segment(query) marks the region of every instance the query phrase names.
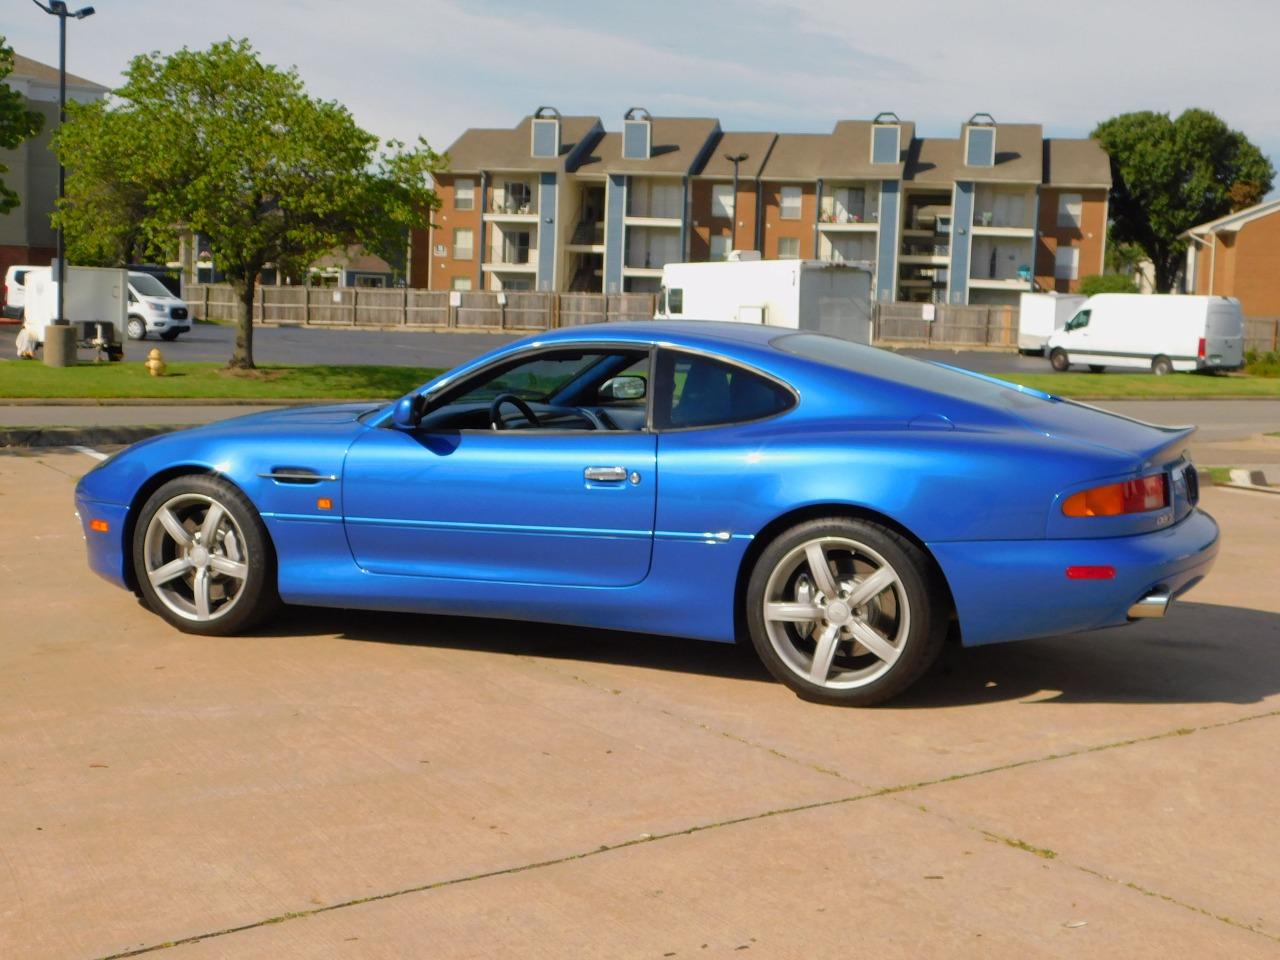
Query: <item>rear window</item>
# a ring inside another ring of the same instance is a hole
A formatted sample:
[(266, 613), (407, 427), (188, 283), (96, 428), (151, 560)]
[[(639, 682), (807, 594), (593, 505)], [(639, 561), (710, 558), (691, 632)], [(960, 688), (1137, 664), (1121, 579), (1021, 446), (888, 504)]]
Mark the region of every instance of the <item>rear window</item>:
[(954, 369), (940, 364), (918, 360), (889, 351), (819, 334), (802, 333), (782, 336), (772, 341), (773, 346), (785, 352), (837, 368), (976, 403), (1026, 407), (1051, 398), (1048, 394), (984, 376)]

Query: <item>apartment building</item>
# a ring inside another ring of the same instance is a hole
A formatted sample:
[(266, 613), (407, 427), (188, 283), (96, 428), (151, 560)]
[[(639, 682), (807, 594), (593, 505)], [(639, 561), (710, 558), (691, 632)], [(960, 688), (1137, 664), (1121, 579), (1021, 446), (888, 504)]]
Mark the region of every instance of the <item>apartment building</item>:
[(1189, 241), (1185, 276), (1187, 292), (1202, 295), (1230, 296), (1239, 299), (1244, 315), (1251, 317), (1280, 317), (1280, 284), (1276, 279), (1280, 274), (1280, 201), (1272, 199), (1187, 230), (1182, 236)]
[[(426, 283), (433, 289), (540, 290), (610, 292), (657, 290), (665, 262), (722, 259), (733, 249), (758, 251), (766, 259), (807, 258), (864, 263), (872, 273), (875, 299), (953, 303), (1011, 303), (1026, 290), (1077, 290), (1081, 276), (1102, 272), (1110, 175), (1109, 158), (1092, 140), (1045, 139), (1038, 124), (1001, 124), (981, 113), (962, 124), (956, 138), (919, 137), (914, 123), (885, 112), (870, 120), (842, 120), (824, 135), (723, 131), (714, 118), (655, 118), (640, 107), (625, 112), (621, 132), (607, 132), (596, 117), (566, 117), (542, 107), (511, 130), (469, 130), (449, 150), (451, 169), (438, 180), (443, 206), (429, 235), (430, 253)], [(546, 130), (544, 149), (538, 153), (537, 129)]]

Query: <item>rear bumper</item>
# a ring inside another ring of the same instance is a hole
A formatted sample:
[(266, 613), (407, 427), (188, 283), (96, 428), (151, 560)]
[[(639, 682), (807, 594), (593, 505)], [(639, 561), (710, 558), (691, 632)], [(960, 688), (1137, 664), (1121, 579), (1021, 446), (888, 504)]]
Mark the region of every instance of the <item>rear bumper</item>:
[[(1136, 617), (1132, 609), (1146, 598), (1166, 592), (1171, 600), (1186, 592), (1208, 573), (1220, 548), (1217, 523), (1207, 514), (1196, 509), (1172, 528), (1135, 536), (1097, 539), (937, 543), (929, 545), (945, 574), (956, 603), (963, 643), (969, 646), (1077, 632), (1122, 624)], [(1101, 565), (1115, 567), (1116, 577), (1106, 580), (1068, 580), (1065, 574), (1066, 566)], [(1148, 614), (1153, 611), (1151, 603), (1144, 605)]]

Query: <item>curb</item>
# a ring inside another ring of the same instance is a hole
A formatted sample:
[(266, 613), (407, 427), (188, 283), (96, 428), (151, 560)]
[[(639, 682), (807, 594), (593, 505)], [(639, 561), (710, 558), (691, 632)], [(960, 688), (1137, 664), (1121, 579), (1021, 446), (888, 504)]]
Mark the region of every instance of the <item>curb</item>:
[(24, 427), (0, 428), (0, 449), (17, 448), (47, 448), (73, 446), (127, 445), (144, 439), (192, 427), (197, 425), (141, 425), (135, 426), (97, 427), (92, 426), (80, 427)]

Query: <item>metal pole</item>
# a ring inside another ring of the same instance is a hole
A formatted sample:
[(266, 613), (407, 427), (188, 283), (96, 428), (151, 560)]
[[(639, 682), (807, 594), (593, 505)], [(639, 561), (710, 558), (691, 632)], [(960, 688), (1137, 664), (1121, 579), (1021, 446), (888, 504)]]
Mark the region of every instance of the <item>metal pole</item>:
[[(62, 326), (68, 324), (64, 312), (65, 267), (64, 229), (60, 218), (56, 238), (56, 279), (57, 283), (56, 308), (53, 324)], [(59, 16), (59, 108), (59, 131), (66, 120), (66, 12)], [(59, 154), (59, 209), (65, 200), (65, 168)]]
[(749, 158), (745, 152), (735, 155), (726, 154), (725, 158), (733, 164), (732, 188), (732, 198), (731, 245), (731, 249), (737, 249), (736, 242), (737, 216), (737, 206), (739, 182), (739, 164)]

